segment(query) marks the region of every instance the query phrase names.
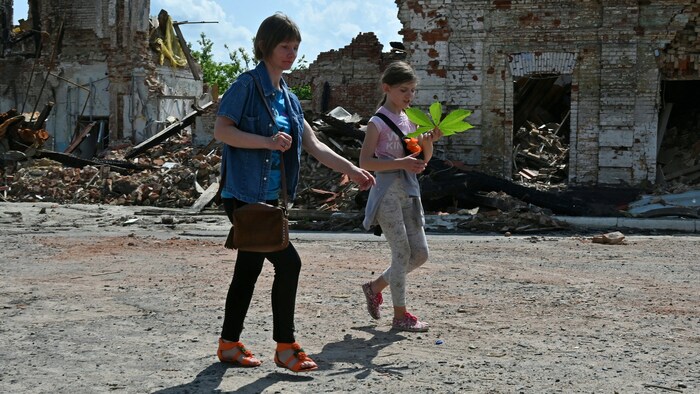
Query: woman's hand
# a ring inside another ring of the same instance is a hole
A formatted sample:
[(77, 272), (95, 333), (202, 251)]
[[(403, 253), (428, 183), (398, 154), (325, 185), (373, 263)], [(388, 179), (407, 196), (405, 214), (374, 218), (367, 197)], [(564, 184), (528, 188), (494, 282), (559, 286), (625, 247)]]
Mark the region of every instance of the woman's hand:
[(351, 181), (352, 181), (358, 185), (360, 190), (366, 190), (373, 186), (376, 182), (374, 176), (369, 172), (365, 170), (355, 166), (353, 166), (353, 171), (347, 174)]
[(268, 146), (270, 150), (278, 150), (284, 152), (291, 148), (292, 144), (292, 136), (286, 133), (282, 132), (278, 132), (270, 138), (270, 142)]

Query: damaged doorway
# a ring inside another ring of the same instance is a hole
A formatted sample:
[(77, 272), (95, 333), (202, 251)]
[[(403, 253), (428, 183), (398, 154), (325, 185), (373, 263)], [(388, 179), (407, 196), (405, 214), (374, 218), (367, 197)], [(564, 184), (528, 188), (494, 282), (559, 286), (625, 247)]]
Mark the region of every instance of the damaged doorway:
[(662, 82), (660, 122), (657, 140), (657, 183), (679, 183), (687, 185), (697, 185), (700, 180), (700, 106), (700, 80), (669, 81)]
[(89, 130), (89, 132), (75, 149), (73, 152), (74, 155), (84, 159), (90, 159), (103, 150), (108, 148), (109, 144), (109, 117), (79, 117), (77, 124), (77, 132), (84, 130), (91, 124), (94, 122), (94, 124)]
[(570, 74), (539, 74), (520, 77), (514, 80), (513, 93), (514, 100), (513, 107), (514, 118), (513, 129), (513, 179), (518, 182), (551, 186), (566, 184), (568, 177), (569, 161), (571, 93), (572, 78)]

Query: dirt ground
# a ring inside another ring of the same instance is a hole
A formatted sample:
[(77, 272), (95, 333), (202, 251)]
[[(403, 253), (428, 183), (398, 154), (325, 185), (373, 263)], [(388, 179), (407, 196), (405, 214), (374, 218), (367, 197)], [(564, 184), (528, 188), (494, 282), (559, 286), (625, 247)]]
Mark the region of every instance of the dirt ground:
[(432, 325), (428, 333), (403, 333), (390, 330), (391, 301), (386, 293), (382, 319), (376, 322), (367, 315), (360, 284), (376, 276), (388, 263), (389, 250), (383, 238), (360, 232), (337, 233), (293, 232), (292, 239), (304, 262), (297, 304), (297, 338), (321, 369), (307, 374), (288, 373), (274, 365), (270, 289), (273, 272), (269, 263), (260, 277), (243, 336), (246, 345), (265, 362), (260, 368), (246, 369), (220, 364), (215, 355), (225, 297), (236, 255), (222, 246), (228, 225), (223, 215), (189, 215), (181, 211), (146, 211), (141, 208), (15, 203), (0, 205), (0, 241), (3, 245), (0, 266), (0, 393), (300, 393), (304, 392), (439, 393), (700, 393), (700, 236), (672, 234), (661, 235), (627, 234), (624, 245), (592, 244), (590, 234), (576, 232), (507, 237), (500, 234), (429, 234), (432, 258), (409, 278), (408, 308)]

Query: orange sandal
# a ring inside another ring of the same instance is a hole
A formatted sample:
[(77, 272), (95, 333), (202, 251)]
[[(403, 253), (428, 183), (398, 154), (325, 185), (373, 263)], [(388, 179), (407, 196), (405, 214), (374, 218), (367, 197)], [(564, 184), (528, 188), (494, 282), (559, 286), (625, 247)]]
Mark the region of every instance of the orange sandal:
[[(315, 370), (318, 368), (317, 364), (310, 358), (306, 354), (298, 343), (294, 342), (295, 343), (278, 343), (277, 346), (274, 359), (277, 366), (288, 369), (294, 372), (303, 372)], [(284, 357), (284, 362), (280, 358), (280, 354), (285, 352), (288, 356)]]
[[(254, 357), (252, 352), (251, 352), (245, 348), (242, 342), (224, 342), (223, 339), (219, 338), (219, 346), (217, 351), (217, 355), (220, 361), (239, 365), (245, 367), (256, 367), (261, 365), (262, 361)], [(235, 349), (237, 350), (233, 357), (225, 358), (223, 354), (224, 351), (232, 350)]]

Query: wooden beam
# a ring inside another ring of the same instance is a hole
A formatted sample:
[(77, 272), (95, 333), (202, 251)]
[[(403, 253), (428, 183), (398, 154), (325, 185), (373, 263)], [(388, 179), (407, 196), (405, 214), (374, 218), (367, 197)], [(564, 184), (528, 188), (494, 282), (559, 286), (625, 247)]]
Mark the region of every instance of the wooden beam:
[(193, 104), (192, 106), (195, 110), (187, 115), (181, 120), (174, 123), (155, 135), (135, 147), (125, 155), (125, 159), (130, 159), (142, 153), (151, 147), (155, 146), (194, 122), (194, 120), (213, 104), (211, 101), (201, 107), (199, 107)]
[(186, 41), (185, 40), (180, 28), (179, 29), (179, 24), (175, 23), (174, 22), (173, 26), (180, 45), (186, 58), (189, 67), (193, 75), (195, 80), (201, 80), (201, 76), (199, 75), (199, 71), (197, 67), (197, 63), (192, 56)]
[(97, 122), (90, 122), (80, 133), (70, 144), (64, 151), (63, 153), (69, 154), (71, 153), (76, 149), (89, 133), (92, 129), (96, 123)]
[(49, 101), (45, 106), (38, 118), (35, 122), (33, 129), (35, 131), (39, 129), (43, 128), (44, 124), (54, 105), (54, 102)]

